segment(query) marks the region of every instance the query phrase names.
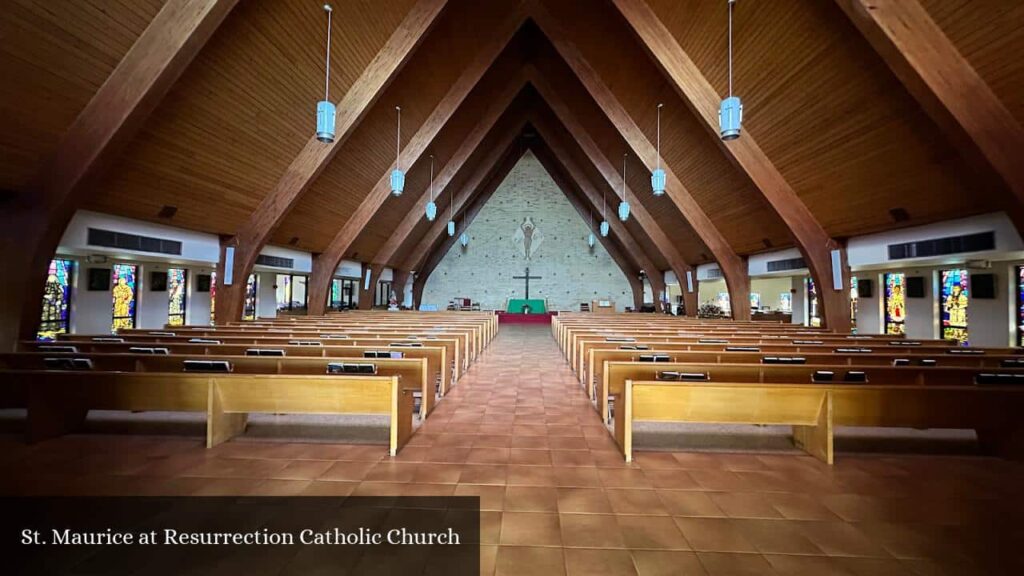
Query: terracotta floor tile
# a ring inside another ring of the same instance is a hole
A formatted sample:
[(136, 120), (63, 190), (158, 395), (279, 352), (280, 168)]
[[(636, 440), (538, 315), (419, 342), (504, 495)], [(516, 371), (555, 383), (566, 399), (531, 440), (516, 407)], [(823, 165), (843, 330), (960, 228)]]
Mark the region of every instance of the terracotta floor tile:
[(696, 553), (680, 551), (666, 551), (632, 550), (635, 567), (639, 576), (706, 576), (707, 574)]
[(625, 544), (618, 524), (614, 515), (585, 514), (560, 514), (560, 520), (562, 539), (562, 545), (568, 547), (624, 548)]
[(612, 513), (612, 509), (604, 490), (596, 488), (557, 488), (557, 504), (559, 513), (582, 513), (597, 514), (602, 513), (607, 514)]
[(707, 492), (668, 490), (655, 490), (667, 510), (672, 516), (695, 517), (726, 517), (725, 513), (716, 505)]
[(693, 550), (700, 551), (723, 552), (757, 552), (757, 548), (745, 538), (738, 526), (733, 520), (727, 519), (699, 518), (678, 518), (674, 520)]
[(501, 545), (552, 546), (561, 545), (561, 537), (558, 514), (523, 512), (504, 512), (502, 517), (501, 538)]
[(505, 511), (552, 512), (558, 512), (558, 493), (556, 489), (551, 487), (523, 486), (507, 486), (504, 503)]
[(607, 468), (598, 469), (598, 473), (603, 485), (607, 488), (654, 488), (642, 470), (625, 468), (621, 469)]
[(728, 516), (734, 518), (782, 518), (782, 514), (776, 509), (765, 495), (755, 492), (713, 492), (708, 494), (711, 500)]
[(666, 516), (670, 515), (655, 490), (651, 489), (606, 489), (605, 491), (609, 502), (613, 510), (617, 514), (662, 515)]
[(317, 480), (361, 481), (377, 464), (366, 462), (336, 462), (328, 469), (317, 478)]
[(565, 553), (567, 572), (568, 576), (625, 576), (636, 575), (632, 557), (628, 551), (622, 550), (565, 549)]
[(565, 576), (565, 559), (561, 548), (530, 547), (518, 546), (500, 546), (497, 552), (496, 567), (496, 576), (528, 576), (532, 575), (555, 576)]
[(464, 484), (460, 483), (455, 486), (454, 496), (476, 496), (480, 498), (480, 510), (495, 510), (499, 511), (503, 510), (505, 490), (505, 486), (501, 485), (482, 485)]
[(797, 522), (784, 520), (749, 520), (739, 519), (732, 522), (746, 540), (753, 544), (761, 554), (797, 554), (824, 555), (823, 551), (804, 536), (800, 526)]
[(803, 535), (817, 546), (826, 554), (832, 556), (856, 556), (890, 558), (892, 557), (883, 547), (873, 542), (858, 529), (855, 525), (841, 522), (808, 522), (802, 521), (797, 523)]
[(626, 516), (620, 515), (616, 517), (627, 547), (635, 549), (660, 549), (689, 550), (690, 546), (672, 518), (666, 517), (636, 516)]
[(555, 485), (562, 487), (603, 487), (598, 473), (597, 468), (581, 467), (556, 467), (553, 469)]
[(784, 518), (792, 520), (838, 520), (840, 519), (814, 496), (803, 494), (766, 494), (765, 496), (771, 504)]
[(698, 556), (709, 576), (771, 576), (777, 574), (762, 555), (754, 554), (720, 553), (699, 552)]

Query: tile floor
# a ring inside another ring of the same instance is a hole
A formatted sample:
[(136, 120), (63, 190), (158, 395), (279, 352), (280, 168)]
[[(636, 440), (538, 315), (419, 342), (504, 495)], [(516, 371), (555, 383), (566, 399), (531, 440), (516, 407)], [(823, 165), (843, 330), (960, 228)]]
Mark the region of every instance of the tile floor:
[(381, 446), (237, 441), (206, 451), (196, 439), (135, 436), (75, 435), (29, 447), (13, 436), (0, 438), (0, 494), (244, 495), (480, 495), (482, 505), (482, 574), (515, 575), (834, 575), (1023, 574), (1024, 570), (1024, 465), (980, 457), (840, 454), (833, 468), (801, 455), (738, 453), (642, 453), (627, 466), (561, 357), (547, 327), (505, 325), (493, 345), (441, 403), (397, 458), (387, 458)]

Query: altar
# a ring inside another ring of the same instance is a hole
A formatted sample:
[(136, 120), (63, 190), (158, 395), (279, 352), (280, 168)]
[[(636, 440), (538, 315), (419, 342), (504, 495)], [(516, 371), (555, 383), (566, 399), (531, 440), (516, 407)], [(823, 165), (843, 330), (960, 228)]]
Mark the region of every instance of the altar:
[[(512, 298), (507, 301), (506, 312), (513, 313), (526, 313), (535, 314), (547, 312), (546, 299), (528, 298)], [(528, 311), (523, 308), (528, 307)]]

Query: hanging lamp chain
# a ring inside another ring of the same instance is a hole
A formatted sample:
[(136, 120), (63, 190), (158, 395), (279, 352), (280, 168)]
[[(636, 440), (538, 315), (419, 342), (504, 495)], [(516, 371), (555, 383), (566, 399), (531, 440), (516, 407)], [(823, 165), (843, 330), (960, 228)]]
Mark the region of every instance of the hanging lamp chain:
[(327, 13), (328, 17), (327, 30), (326, 70), (325, 87), (325, 101), (329, 101), (330, 66), (331, 46), (331, 26), (332, 8), (330, 4), (325, 4), (324, 9)]
[(663, 106), (662, 102), (657, 105), (657, 120), (656, 141), (657, 147), (656, 168), (660, 169), (660, 119), (661, 109)]
[(625, 201), (626, 199), (626, 161), (629, 153), (623, 155), (623, 168), (622, 177), (623, 181), (622, 186), (622, 200)]
[(432, 202), (434, 198), (434, 157), (431, 153), (430, 158), (431, 163), (430, 166), (430, 201)]
[(733, 93), (733, 18), (733, 10), (735, 0), (728, 0), (728, 89), (729, 97), (732, 97)]
[(401, 110), (400, 106), (396, 106), (397, 116), (396, 143), (396, 169), (400, 169), (400, 148), (401, 126)]

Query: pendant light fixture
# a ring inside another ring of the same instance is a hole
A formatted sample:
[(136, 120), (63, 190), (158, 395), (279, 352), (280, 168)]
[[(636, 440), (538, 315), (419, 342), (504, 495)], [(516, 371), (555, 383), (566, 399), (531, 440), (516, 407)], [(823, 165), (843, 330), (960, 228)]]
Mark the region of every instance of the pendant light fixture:
[(425, 208), (425, 213), (427, 220), (432, 222), (436, 219), (437, 211), (437, 206), (434, 200), (434, 188), (433, 184), (434, 172), (434, 159), (433, 155), (430, 155), (430, 173), (429, 196), (429, 200)]
[(626, 199), (626, 160), (629, 154), (624, 154), (623, 161), (623, 169), (622, 178), (623, 182), (622, 187), (622, 198), (618, 207), (618, 215), (621, 221), (627, 221), (630, 214), (630, 206)]
[(589, 235), (588, 233), (587, 243), (589, 248), (594, 248), (596, 241), (595, 235), (593, 233), (593, 218), (592, 211), (588, 211), (588, 227)]
[(610, 224), (606, 221), (606, 193), (602, 190), (602, 221), (599, 227), (599, 231), (602, 237), (607, 237), (609, 233), (610, 228)]
[(400, 162), (400, 141), (401, 133), (400, 129), (401, 123), (401, 108), (396, 105), (397, 117), (396, 155), (396, 167), (391, 174), (390, 181), (392, 194), (396, 197), (401, 196), (404, 188), (405, 176), (401, 169)]
[(733, 95), (733, 55), (732, 34), (733, 10), (736, 0), (727, 0), (728, 10), (728, 97), (721, 102), (719, 114), (720, 128), (720, 133), (722, 140), (727, 141), (737, 139), (740, 135), (741, 130), (743, 106), (739, 97)]
[(447, 225), (447, 232), (449, 237), (454, 237), (456, 229), (454, 219), (454, 188), (451, 193), (450, 208), (450, 218)]
[(660, 115), (663, 104), (659, 103), (657, 106), (657, 132), (656, 141), (657, 147), (656, 164), (656, 168), (652, 173), (651, 180), (652, 188), (654, 196), (661, 196), (665, 194), (667, 180), (665, 171), (661, 168), (660, 163), (661, 156), (660, 151)]
[(465, 231), (460, 236), (459, 240), (461, 245), (465, 248), (468, 244), (469, 242), (469, 238)]
[(323, 100), (317, 103), (317, 122), (316, 139), (321, 142), (328, 143), (333, 143), (335, 138), (336, 108), (334, 104), (329, 101), (330, 61), (331, 31), (331, 18), (332, 8), (328, 3), (322, 6), (328, 17), (327, 36), (325, 95)]

